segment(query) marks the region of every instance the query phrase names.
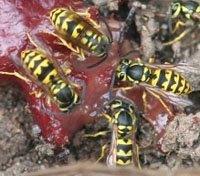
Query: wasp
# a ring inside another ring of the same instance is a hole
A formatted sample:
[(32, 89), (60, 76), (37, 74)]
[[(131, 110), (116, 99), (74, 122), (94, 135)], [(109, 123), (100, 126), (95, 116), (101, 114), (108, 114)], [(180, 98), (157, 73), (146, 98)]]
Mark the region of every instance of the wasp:
[(136, 61), (128, 59), (123, 59), (119, 64), (116, 70), (116, 78), (121, 81), (123, 82), (127, 82), (133, 84), (145, 83), (146, 84), (150, 86), (158, 88), (164, 91), (170, 92), (179, 95), (189, 94), (190, 93), (192, 89), (189, 82), (181, 74), (176, 71), (172, 69), (162, 68), (165, 65), (158, 67), (140, 62), (140, 59), (136, 60)]
[(166, 45), (170, 45), (178, 41), (179, 41), (196, 28), (197, 28), (200, 21), (200, 4), (195, 1), (189, 0), (185, 2), (184, 2), (180, 0), (176, 0), (172, 2), (169, 9), (170, 13), (169, 18), (169, 24), (170, 32), (172, 36), (180, 29), (181, 29), (181, 32), (173, 39), (162, 44)]
[(59, 108), (62, 112), (66, 112), (70, 109), (69, 108), (73, 106), (77, 103), (79, 99), (77, 93), (75, 93), (71, 85), (70, 85), (62, 80), (58, 73), (53, 64), (43, 53), (36, 49), (37, 50), (28, 50), (22, 51), (21, 56), (21, 60), (22, 58), (23, 65), (30, 73), (36, 79), (42, 84), (48, 88), (55, 101), (59, 104)]
[(41, 49), (39, 47), (31, 38), (29, 34), (28, 36), (31, 42), (37, 48), (33, 49), (27, 49), (21, 52), (21, 61), (23, 66), (30, 76), (32, 78), (41, 84), (50, 94), (58, 105), (59, 108), (61, 112), (67, 112), (75, 105), (79, 102), (79, 96), (72, 85), (61, 77), (60, 73), (59, 73), (54, 64), (47, 54)]
[[(138, 146), (135, 141), (135, 137), (137, 130), (138, 118), (138, 114), (136, 113), (136, 109), (132, 103), (121, 99), (120, 98), (116, 98), (110, 102), (106, 105), (105, 110), (101, 115), (108, 120), (109, 123), (111, 127), (112, 135), (111, 143), (109, 153), (107, 157), (107, 165), (112, 167), (119, 166), (126, 166), (135, 163), (136, 166), (140, 168), (139, 155), (139, 150)], [(88, 137), (96, 137), (100, 135), (105, 135), (107, 132), (111, 132), (109, 131), (102, 131), (92, 135), (85, 135)], [(105, 148), (107, 148), (107, 145), (106, 145), (102, 147), (102, 152), (100, 157), (98, 161), (104, 157), (105, 153)]]
[(91, 53), (97, 57), (106, 58), (109, 46), (110, 46), (111, 39), (105, 35), (98, 29), (99, 27), (97, 23), (93, 20), (90, 17), (89, 13), (87, 12), (83, 13), (79, 13), (74, 11), (70, 8), (69, 9), (63, 8), (55, 8), (57, 9), (53, 9), (50, 13), (50, 20), (56, 31), (56, 33), (51, 33), (55, 36), (62, 42), (62, 44), (68, 48), (79, 56), (84, 60), (85, 58), (85, 52)]
[[(169, 64), (169, 65), (166, 64), (160, 65), (143, 63), (139, 58), (135, 60), (127, 59), (128, 58), (123, 58), (120, 62), (116, 69), (116, 71), (114, 81), (115, 79), (114, 84), (116, 83), (116, 80), (128, 84), (126, 88), (123, 89), (129, 89), (136, 85), (143, 86), (146, 90), (160, 101), (160, 102), (166, 109), (171, 115), (173, 114), (165, 103), (160, 96), (160, 95), (167, 98), (171, 103), (177, 105), (177, 101), (182, 106), (188, 105), (192, 103), (188, 100), (184, 99), (184, 97), (180, 97), (180, 95), (188, 95), (192, 90), (192, 88), (188, 80), (180, 73), (175, 69), (175, 66)], [(145, 102), (146, 102), (145, 98), (146, 96), (146, 92), (143, 96), (144, 103)], [(182, 68), (184, 67), (179, 67)]]
[(107, 119), (109, 119), (109, 121), (112, 127), (112, 140), (110, 149), (109, 154), (107, 158), (107, 164), (110, 166), (125, 166), (130, 164), (134, 162), (135, 160), (135, 164), (139, 167), (140, 167), (138, 152), (138, 147), (135, 141), (134, 140), (137, 129), (137, 117), (134, 106), (128, 102), (125, 101), (120, 99), (116, 99), (110, 103), (110, 112), (106, 114), (104, 114)]

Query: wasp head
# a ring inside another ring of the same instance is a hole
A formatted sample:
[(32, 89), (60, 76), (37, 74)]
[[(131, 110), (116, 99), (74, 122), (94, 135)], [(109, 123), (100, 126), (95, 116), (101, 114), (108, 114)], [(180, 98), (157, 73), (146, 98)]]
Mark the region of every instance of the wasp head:
[(106, 36), (104, 35), (100, 37), (99, 36), (98, 41), (96, 46), (97, 46), (94, 51), (98, 57), (106, 57), (107, 55), (108, 50), (110, 45), (110, 39)]
[(182, 5), (180, 0), (175, 0), (177, 1), (172, 2), (170, 7), (171, 13), (171, 18), (176, 18), (180, 15), (181, 11), (181, 9)]
[(118, 67), (117, 66), (117, 71), (116, 75), (117, 79), (121, 80), (122, 81), (126, 81), (127, 79), (127, 71), (131, 63), (131, 60), (125, 59), (123, 59), (120, 63)]

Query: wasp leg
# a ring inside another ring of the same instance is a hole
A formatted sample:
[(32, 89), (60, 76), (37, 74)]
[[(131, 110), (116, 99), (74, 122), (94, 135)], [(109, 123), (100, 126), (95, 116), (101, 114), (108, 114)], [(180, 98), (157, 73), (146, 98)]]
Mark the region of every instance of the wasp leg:
[(52, 32), (43, 31), (41, 32), (49, 35), (52, 35), (57, 38), (62, 42), (60, 43), (61, 42), (56, 42), (57, 44), (62, 45), (68, 48), (74, 52), (76, 53), (80, 52), (76, 49), (78, 48), (74, 48), (71, 43), (69, 43), (63, 39), (63, 38), (56, 34)]
[(34, 91), (29, 93), (31, 95), (33, 95), (37, 98), (41, 98), (41, 97), (43, 94), (43, 92), (39, 90), (38, 91)]
[(155, 58), (152, 57), (148, 59), (148, 63), (150, 64), (154, 64), (155, 62)]
[(23, 76), (19, 73), (14, 71), (15, 72), (6, 72), (0, 71), (0, 74), (8, 75), (17, 77), (18, 78), (26, 82), (30, 82), (32, 81), (27, 78)]
[(176, 24), (172, 32), (173, 33), (174, 33), (182, 26), (183, 26), (187, 25), (183, 22), (179, 20), (180, 21), (176, 22)]
[(48, 47), (50, 46), (48, 46), (43, 42), (37, 39), (35, 35), (32, 35), (28, 33), (26, 33), (27, 36), (31, 44), (37, 48), (37, 50), (38, 50), (45, 54), (46, 55), (47, 55), (51, 57), (52, 56), (52, 52), (50, 48)]
[(165, 46), (171, 45), (179, 41), (183, 38), (190, 32), (191, 32), (191, 28), (190, 28), (188, 29), (187, 29), (180, 34), (179, 36), (172, 40), (168, 42), (163, 43), (164, 47)]
[(82, 136), (85, 137), (90, 137), (95, 138), (100, 136), (104, 136), (111, 131), (101, 131), (93, 134), (86, 134)]
[(80, 12), (74, 11), (74, 9), (70, 6), (68, 6), (69, 10), (72, 11), (77, 14), (81, 16), (88, 17), (90, 17), (89, 8), (84, 12)]
[[(147, 91), (154, 96), (154, 97), (158, 99), (163, 106), (168, 112), (172, 117), (173, 115), (173, 114), (171, 110), (170, 110), (166, 104), (159, 95), (150, 90)], [(146, 96), (145, 97), (146, 99)], [(146, 103), (147, 103), (147, 102), (146, 101)]]
[(70, 67), (63, 64), (59, 67), (61, 67), (65, 75), (68, 75), (73, 71), (69, 68)]
[(26, 33), (27, 36), (31, 44), (37, 48), (39, 48), (38, 44), (36, 44), (36, 40), (35, 42), (32, 37), (31, 37), (29, 33)]
[(135, 157), (135, 163), (139, 170), (142, 170), (139, 158), (139, 146), (137, 144), (133, 144), (135, 145), (134, 149), (133, 153), (134, 151)]
[(87, 12), (76, 12), (78, 15), (83, 16), (96, 28), (99, 29), (101, 27), (96, 21), (91, 18), (91, 14), (89, 12), (89, 8), (85, 11)]
[(84, 51), (81, 49), (77, 47), (77, 49), (79, 52), (79, 54), (76, 53), (76, 55), (80, 58), (77, 60), (84, 61), (86, 59), (85, 56)]
[(106, 144), (102, 146), (101, 150), (101, 154), (97, 161), (94, 163), (98, 163), (102, 158), (104, 158), (106, 152), (107, 146), (108, 148), (107, 144)]
[(144, 91), (142, 96), (144, 107), (144, 111), (146, 114), (147, 110), (147, 102), (146, 95), (147, 97), (146, 91)]

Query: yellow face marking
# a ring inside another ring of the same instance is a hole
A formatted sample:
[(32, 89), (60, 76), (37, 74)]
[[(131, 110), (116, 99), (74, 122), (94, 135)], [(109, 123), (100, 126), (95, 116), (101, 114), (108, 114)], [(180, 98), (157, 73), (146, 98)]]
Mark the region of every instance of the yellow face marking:
[(117, 101), (119, 100), (115, 101), (116, 102), (112, 104), (111, 107), (113, 109), (117, 108), (121, 106), (122, 106), (122, 101)]
[(53, 77), (57, 76), (57, 72), (54, 68), (45, 78), (42, 82), (45, 84), (47, 84), (51, 82), (50, 77), (55, 76)]
[(82, 24), (78, 24), (75, 28), (72, 34), (73, 39), (74, 38), (77, 38), (81, 32), (84, 27)]

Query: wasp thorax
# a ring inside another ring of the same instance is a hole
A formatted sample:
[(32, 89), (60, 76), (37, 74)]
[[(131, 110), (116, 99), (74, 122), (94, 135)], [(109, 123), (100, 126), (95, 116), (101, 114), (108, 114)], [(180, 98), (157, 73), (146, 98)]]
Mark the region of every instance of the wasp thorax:
[(129, 80), (133, 82), (139, 83), (140, 82), (145, 82), (149, 80), (150, 78), (151, 72), (149, 68), (144, 65), (139, 63), (136, 63), (127, 68), (127, 75)]
[(118, 79), (122, 81), (126, 81), (127, 79), (127, 70), (129, 66), (130, 63), (129, 60), (125, 59), (123, 60), (122, 60), (117, 68), (116, 73)]

